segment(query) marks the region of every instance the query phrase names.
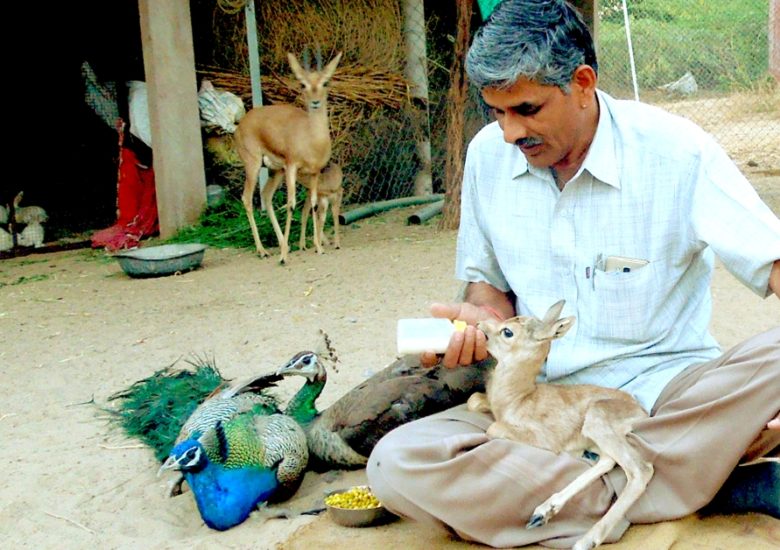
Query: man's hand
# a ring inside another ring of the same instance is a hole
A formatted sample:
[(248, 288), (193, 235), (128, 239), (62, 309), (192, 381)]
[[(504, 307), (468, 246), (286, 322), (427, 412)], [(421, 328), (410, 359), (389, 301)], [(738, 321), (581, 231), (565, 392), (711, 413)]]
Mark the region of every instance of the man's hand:
[(767, 428), (771, 430), (780, 430), (780, 413), (778, 413), (778, 415), (767, 423)]
[(780, 258), (773, 263), (772, 268), (770, 272), (769, 285), (770, 290), (772, 290), (779, 299), (780, 297)]
[[(441, 360), (446, 367), (450, 368), (460, 365), (468, 365), (486, 359), (488, 355), (486, 346), (487, 340), (483, 332), (477, 329), (475, 325), (480, 321), (495, 317), (495, 315), (486, 308), (463, 302), (465, 303), (449, 304), (435, 303), (431, 305), (431, 313), (433, 317), (465, 321), (468, 325), (464, 331), (456, 331), (451, 338), (448, 347)], [(438, 364), (440, 358), (435, 353), (427, 352), (422, 354), (420, 360), (422, 365), (430, 367)]]

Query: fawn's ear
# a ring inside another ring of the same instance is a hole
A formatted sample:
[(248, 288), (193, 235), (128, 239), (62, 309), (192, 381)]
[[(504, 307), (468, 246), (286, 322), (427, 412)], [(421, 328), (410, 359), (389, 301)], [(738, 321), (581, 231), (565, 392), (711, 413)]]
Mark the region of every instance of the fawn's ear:
[(561, 313), (565, 304), (565, 300), (560, 300), (551, 306), (543, 317), (542, 322), (544, 324), (549, 324), (560, 318)]
[(21, 202), (23, 197), (23, 191), (20, 191), (15, 197), (13, 201), (13, 204), (15, 208), (17, 208)]
[(534, 330), (533, 334), (534, 338), (541, 341), (557, 339), (565, 335), (568, 330), (573, 326), (575, 319), (574, 315), (559, 319), (550, 322), (541, 322)]

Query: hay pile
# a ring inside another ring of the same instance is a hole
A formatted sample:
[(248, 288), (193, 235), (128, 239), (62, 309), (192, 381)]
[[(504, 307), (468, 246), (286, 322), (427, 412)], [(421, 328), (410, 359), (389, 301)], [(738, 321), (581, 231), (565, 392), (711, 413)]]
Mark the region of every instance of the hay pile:
[[(330, 85), (329, 104), (334, 153), (344, 148), (355, 126), (371, 118), (378, 111), (403, 109), (409, 103), (408, 84), (403, 75), (404, 54), (403, 20), (397, 0), (271, 0), (255, 3), (261, 68), (261, 84), (264, 103), (294, 102), (298, 100), (300, 86), (291, 74), (286, 53), (291, 52), (300, 57), (304, 49), (321, 48), (323, 65), (339, 51), (343, 52), (342, 60)], [(216, 87), (225, 89), (241, 97), (248, 109), (252, 107), (252, 98), (244, 10), (245, 0), (196, 0), (193, 4), (194, 25), (208, 26), (197, 33), (205, 38), (210, 34), (211, 51), (199, 54), (198, 77), (210, 79)]]

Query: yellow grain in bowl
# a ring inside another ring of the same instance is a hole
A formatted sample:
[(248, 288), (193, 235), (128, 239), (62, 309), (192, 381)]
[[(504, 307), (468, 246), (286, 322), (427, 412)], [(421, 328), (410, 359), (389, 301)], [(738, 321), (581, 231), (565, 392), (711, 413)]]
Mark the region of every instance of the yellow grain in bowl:
[(373, 494), (368, 486), (362, 485), (330, 492), (324, 497), (324, 502), (328, 510), (328, 514), (335, 523), (350, 527), (365, 527), (373, 525), (380, 525), (398, 518), (386, 509)]
[(355, 486), (346, 491), (333, 493), (325, 498), (325, 504), (336, 508), (353, 510), (377, 508), (382, 505), (379, 501), (373, 494), (367, 486)]

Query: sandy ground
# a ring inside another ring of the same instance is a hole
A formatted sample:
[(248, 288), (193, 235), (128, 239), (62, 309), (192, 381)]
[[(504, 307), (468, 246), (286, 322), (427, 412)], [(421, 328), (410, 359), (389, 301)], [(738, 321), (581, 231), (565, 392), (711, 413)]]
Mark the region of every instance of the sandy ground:
[[(158, 369), (194, 354), (213, 356), (225, 377), (235, 378), (273, 369), (301, 349), (310, 347), (319, 328), (329, 332), (343, 365), (332, 375), (319, 404), (324, 406), (395, 358), (395, 323), (398, 318), (426, 316), (430, 301), (452, 299), (459, 286), (452, 278), (455, 232), (440, 232), (432, 226), (408, 226), (404, 222), (413, 209), (401, 209), (345, 227), (342, 249), (317, 256), (312, 252), (293, 252), (288, 266), (260, 259), (248, 251), (209, 249), (201, 269), (183, 275), (152, 279), (131, 279), (101, 253), (84, 250), (23, 257), (0, 261), (0, 371), (4, 379), (0, 413), (0, 463), (4, 464), (0, 495), (0, 539), (4, 548), (281, 548), (331, 548), (353, 542), (365, 548), (430, 547), (430, 539), (394, 537), (402, 522), (381, 529), (344, 531), (329, 524), (327, 517), (300, 516), (290, 520), (268, 519), (260, 512), (238, 527), (220, 534), (203, 526), (190, 494), (172, 499), (165, 498), (166, 480), (156, 478), (158, 466), (149, 450), (122, 436), (93, 403), (105, 404), (107, 396)], [(711, 328), (725, 347), (780, 322), (780, 302), (775, 298), (760, 300), (719, 266), (713, 284), (716, 317)], [(323, 490), (362, 480), (363, 470), (342, 475), (308, 476), (289, 508), (302, 509), (321, 496)], [(330, 534), (301, 545), (293, 542), (316, 526)], [(462, 547), (458, 543), (439, 540), (446, 547)], [(293, 385), (280, 388), (283, 396), (295, 389)], [(742, 522), (730, 534), (741, 537)]]

